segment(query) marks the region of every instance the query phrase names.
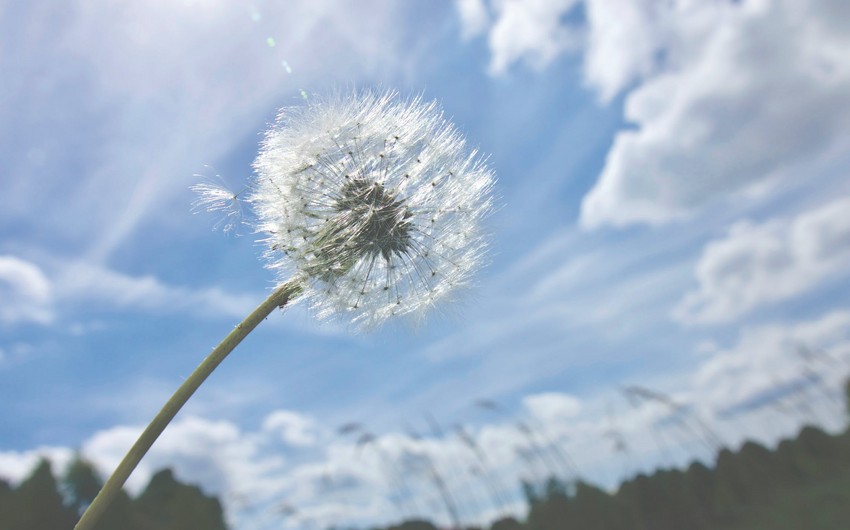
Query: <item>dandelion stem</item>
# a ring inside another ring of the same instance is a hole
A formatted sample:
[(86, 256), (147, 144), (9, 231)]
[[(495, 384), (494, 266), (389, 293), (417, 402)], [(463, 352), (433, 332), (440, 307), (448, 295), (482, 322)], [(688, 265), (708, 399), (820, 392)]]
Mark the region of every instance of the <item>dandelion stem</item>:
[(74, 530), (91, 530), (140, 461), (177, 413), (198, 388), (225, 358), (247, 335), (277, 307), (282, 307), (301, 292), (300, 279), (282, 284), (263, 302), (227, 335), (224, 339), (200, 364), (171, 397), (145, 429), (106, 482), (74, 528)]

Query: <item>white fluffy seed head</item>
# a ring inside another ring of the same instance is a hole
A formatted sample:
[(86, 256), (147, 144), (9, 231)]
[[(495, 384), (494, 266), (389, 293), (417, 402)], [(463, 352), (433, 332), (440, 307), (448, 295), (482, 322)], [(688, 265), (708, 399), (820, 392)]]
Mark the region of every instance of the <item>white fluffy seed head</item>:
[(482, 261), (485, 245), (480, 223), (492, 208), (491, 190), (495, 178), (474, 150), (469, 150), (456, 128), (444, 118), (437, 104), (419, 99), (401, 100), (396, 94), (366, 92), (344, 97), (336, 97), (281, 111), (274, 126), (267, 133), (254, 165), (256, 174), (250, 201), (255, 209), (259, 230), (265, 234), (267, 264), (286, 282), (293, 274), (303, 278), (303, 295), (321, 317), (340, 317), (360, 327), (374, 327), (393, 315), (420, 314), (468, 280)]

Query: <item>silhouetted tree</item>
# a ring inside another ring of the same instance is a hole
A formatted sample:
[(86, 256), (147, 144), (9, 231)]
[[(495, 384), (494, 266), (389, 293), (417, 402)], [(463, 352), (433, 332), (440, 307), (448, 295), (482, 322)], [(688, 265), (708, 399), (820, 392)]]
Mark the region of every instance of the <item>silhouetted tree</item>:
[(698, 510), (702, 513), (705, 518), (710, 520), (715, 517), (716, 507), (716, 481), (713, 471), (702, 463), (695, 461), (690, 465), (685, 473), (685, 478), (689, 488), (693, 494)]
[(572, 515), (574, 527), (591, 530), (615, 530), (627, 527), (631, 519), (631, 514), (622, 499), (617, 496), (612, 496), (602, 490), (580, 480), (576, 485), (576, 494), (572, 501)]
[(169, 468), (154, 475), (145, 490), (133, 503), (143, 522), (143, 527), (152, 530), (226, 530), (222, 508), (217, 498), (204, 495), (198, 487), (184, 484), (177, 481)]
[(1, 479), (0, 480), (0, 529), (11, 528), (13, 521), (12, 517), (15, 507), (14, 509), (13, 491), (9, 483)]
[(528, 530), (555, 530), (566, 527), (570, 518), (569, 498), (563, 493), (556, 492), (547, 498), (542, 498), (530, 506), (527, 523)]
[(716, 488), (716, 502), (717, 514), (727, 518), (737, 518), (741, 511), (743, 505), (747, 504), (752, 499), (742, 478), (744, 474), (740, 467), (740, 463), (729, 449), (723, 449), (718, 454), (715, 466)]
[(91, 503), (99, 491), (102, 486), (102, 482), (97, 476), (96, 472), (91, 464), (83, 460), (77, 455), (68, 466), (63, 477), (63, 481), (68, 498), (69, 504), (78, 511), (83, 509)]
[(831, 436), (819, 429), (811, 427), (806, 427), (800, 433), (796, 442), (804, 467), (808, 467), (813, 474), (832, 471), (837, 466), (846, 466), (849, 462), (847, 449), (841, 442), (840, 438)]
[(24, 480), (14, 492), (12, 498), (14, 506), (12, 510), (10, 530), (64, 530), (72, 528), (76, 519), (75, 513), (63, 504), (63, 500), (57, 488), (57, 483), (48, 460), (42, 459), (28, 478)]
[[(63, 478), (63, 484), (68, 504), (79, 516), (93, 500), (102, 486), (102, 482), (91, 464), (77, 455), (69, 465)], [(138, 518), (133, 508), (131, 498), (122, 489), (103, 514), (95, 526), (95, 530), (136, 530), (140, 529)]]

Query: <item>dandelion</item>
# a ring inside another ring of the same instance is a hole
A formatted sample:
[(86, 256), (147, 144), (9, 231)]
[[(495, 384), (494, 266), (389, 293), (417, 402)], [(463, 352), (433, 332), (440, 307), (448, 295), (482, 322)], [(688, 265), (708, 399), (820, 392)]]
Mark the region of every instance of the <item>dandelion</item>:
[[(274, 310), (296, 300), (306, 300), (320, 318), (341, 318), (360, 328), (373, 328), (395, 315), (419, 316), (466, 283), (482, 260), (486, 244), (480, 226), (492, 206), (493, 174), (453, 125), (444, 118), (437, 104), (417, 98), (405, 101), (394, 93), (365, 92), (348, 97), (335, 97), (283, 110), (265, 137), (254, 165), (256, 171), (245, 198), (253, 208), (255, 229), (262, 234), (268, 267), (276, 272), (279, 281), (273, 292), (215, 348), (175, 393), (141, 435), (78, 522), (74, 530), (90, 530), (152, 444), (202, 382), (247, 335)], [(232, 222), (241, 195), (208, 185), (201, 185), (195, 206), (225, 213)]]
[(420, 314), (458, 287), (465, 284), (482, 259), (484, 243), (479, 224), (491, 207), (489, 192), (494, 178), (474, 151), (468, 150), (460, 133), (443, 118), (436, 104), (419, 100), (403, 101), (393, 94), (366, 93), (352, 101), (337, 98), (282, 112), (275, 126), (268, 132), (254, 166), (257, 173), (250, 201), (258, 218), (258, 230), (264, 233), (269, 267), (278, 271), (285, 280), (300, 274), (304, 279), (302, 295), (320, 317), (338, 317), (364, 327), (372, 327), (395, 315)]

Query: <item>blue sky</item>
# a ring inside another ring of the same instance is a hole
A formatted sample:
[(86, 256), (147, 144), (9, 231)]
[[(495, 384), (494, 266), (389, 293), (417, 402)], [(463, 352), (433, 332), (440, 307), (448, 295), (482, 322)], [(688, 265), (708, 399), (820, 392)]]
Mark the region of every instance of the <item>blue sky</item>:
[[(236, 189), (247, 181), (262, 133), (280, 108), (340, 89), (380, 87), (436, 100), (496, 172), (499, 207), (490, 220), (491, 262), (467, 293), (420, 325), (396, 321), (366, 335), (316, 320), (300, 305), (270, 317), (213, 375), (171, 426), (128, 484), (137, 491), (155, 469), (172, 465), (179, 476), (223, 497), (234, 529), (387, 521), (420, 512), (445, 522), (436, 491), (411, 463), (407, 498), (391, 487), (386, 464), (432, 459), (460, 498), (464, 520), (485, 520), (520, 505), (492, 507), (464, 469), (472, 457), (450, 426), (463, 423), (507, 484), (540, 473), (516, 454), (531, 443), (514, 425), (519, 420), (534, 424), (540, 438), (561, 443), (588, 480), (610, 486), (625, 474), (707, 456), (657, 402), (630, 406), (619, 389), (630, 384), (665, 392), (706, 421), (732, 446), (747, 436), (771, 443), (799, 426), (798, 401), (809, 400), (827, 426), (840, 426), (839, 409), (831, 400), (850, 361), (850, 275), (850, 76), (848, 6), (840, 0), (651, 1), (645, 0), (464, 0), (436, 3), (185, 0), (181, 1), (0, 2), (0, 159), (0, 298), (0, 475), (18, 481), (42, 454), (53, 458), (58, 471), (74, 449), (110, 471), (148, 419), (213, 346), (268, 293), (274, 279), (249, 228), (234, 236), (214, 232), (215, 217), (191, 212), (191, 185), (206, 180)], [(358, 422), (378, 440), (362, 451), (335, 430), (345, 422)], [(629, 452), (612, 452), (611, 432), (626, 436)], [(826, 393), (798, 385), (813, 370)], [(483, 397), (501, 404), (497, 415), (473, 404)], [(444, 427), (442, 436), (428, 424), (429, 414)], [(665, 453), (656, 445), (660, 435), (673, 448)], [(816, 352), (807, 365), (799, 351)]]

